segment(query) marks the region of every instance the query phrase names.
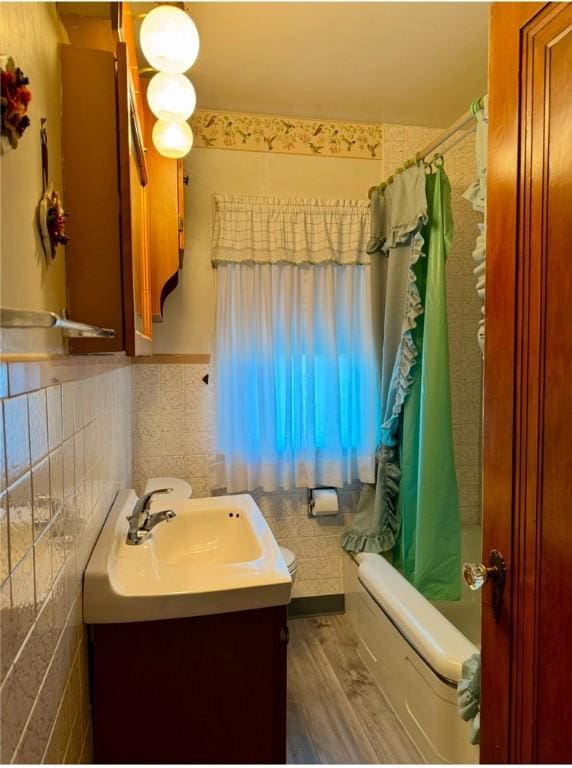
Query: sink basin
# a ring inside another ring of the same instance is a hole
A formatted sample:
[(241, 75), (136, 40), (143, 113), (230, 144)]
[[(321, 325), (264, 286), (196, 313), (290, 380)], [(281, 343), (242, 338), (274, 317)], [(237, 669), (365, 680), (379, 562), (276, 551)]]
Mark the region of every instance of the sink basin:
[(200, 499), (176, 499), (167, 501), (159, 496), (153, 500), (151, 512), (169, 507), (175, 511), (176, 517), (155, 527), (149, 539), (141, 545), (131, 547), (125, 543), (128, 527), (127, 519), (137, 499), (134, 491), (122, 491), (118, 495), (99, 538), (87, 567), (84, 580), (84, 621), (89, 624), (161, 620), (246, 610), (288, 604), (291, 594), (291, 578), (274, 537), (255, 502), (250, 495), (224, 496)]

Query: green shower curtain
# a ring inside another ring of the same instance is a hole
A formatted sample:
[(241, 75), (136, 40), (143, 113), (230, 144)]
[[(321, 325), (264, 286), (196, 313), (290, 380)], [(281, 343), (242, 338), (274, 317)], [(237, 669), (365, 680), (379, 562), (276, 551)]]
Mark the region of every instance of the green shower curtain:
[(401, 475), (398, 500), (398, 515), (401, 525), (394, 551), (394, 562), (421, 593), (431, 600), (456, 600), (460, 598), (460, 517), (453, 447), (449, 366), (445, 268), (453, 230), (450, 183), (442, 166), (426, 178), (428, 222), (422, 231), (426, 258), (418, 260), (414, 267), (424, 310), (412, 332), (418, 355), (412, 374), (413, 381), (402, 410), (399, 439)]

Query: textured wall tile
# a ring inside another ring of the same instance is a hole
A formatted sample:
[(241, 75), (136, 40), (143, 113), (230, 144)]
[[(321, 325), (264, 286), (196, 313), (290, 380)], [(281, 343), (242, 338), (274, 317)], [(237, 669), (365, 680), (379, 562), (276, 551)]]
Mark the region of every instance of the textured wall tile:
[(62, 448), (58, 447), (49, 457), (50, 484), (51, 510), (52, 517), (58, 514), (63, 505), (63, 455)]
[(341, 549), (341, 537), (336, 535), (337, 536), (330, 536), (318, 537), (318, 556), (339, 556), (342, 554)]
[[(134, 456), (138, 457), (145, 456), (162, 456), (162, 414), (155, 412), (149, 412), (145, 409), (143, 410), (137, 410), (133, 422), (133, 432)], [(148, 367), (146, 366), (136, 366), (139, 367)]]
[(0, 494), (0, 585), (4, 582), (9, 575), (10, 570), (9, 559), (8, 515), (7, 506), (7, 494), (4, 492)]
[(293, 517), (287, 518), (275, 519), (275, 533), (277, 538), (281, 539), (294, 537), (298, 536), (298, 524), (297, 518)]
[[(4, 629), (6, 629), (6, 645), (1, 644), (10, 651), (14, 647), (19, 648), (32, 625), (35, 617), (35, 595), (34, 574), (33, 551), (30, 551), (10, 576), (11, 588), (11, 607), (6, 628), (2, 626), (2, 635), (4, 639)], [(5, 662), (3, 649), (2, 664)]]
[(296, 552), (298, 560), (318, 557), (320, 537), (305, 537), (298, 539), (298, 548)]
[(63, 507), (52, 520), (51, 524), (48, 530), (49, 535), (52, 541), (52, 565), (53, 579), (55, 580), (62, 569), (65, 561), (65, 519)]
[(70, 438), (63, 443), (63, 491), (64, 499), (72, 493), (73, 493), (74, 483), (75, 462), (74, 439)]
[(84, 408), (83, 401), (84, 399), (85, 385), (83, 380), (78, 380), (73, 383), (74, 414), (74, 429), (76, 432), (84, 428)]
[(32, 495), (31, 474), (28, 473), (8, 489), (8, 510), (11, 568), (14, 569), (33, 544), (33, 526)]
[(164, 414), (161, 423), (161, 455), (165, 456), (169, 456), (185, 454), (189, 452), (189, 434), (182, 416), (182, 411), (173, 413), (169, 411)]
[(33, 517), (34, 539), (36, 539), (45, 529), (49, 523), (51, 515), (50, 480), (49, 461), (47, 457), (32, 469), (33, 507)]
[(76, 487), (83, 485), (85, 478), (85, 432), (83, 429), (74, 436), (74, 480)]
[(6, 451), (4, 431), (4, 415), (3, 408), (0, 403), (0, 491), (4, 491), (7, 486), (6, 469)]
[(162, 410), (167, 411), (182, 411), (184, 408), (184, 365), (160, 365), (160, 393)]
[(12, 484), (28, 470), (30, 465), (29, 429), (27, 399), (26, 395), (4, 400), (4, 419), (6, 446), (7, 478), (8, 484)]
[(193, 492), (193, 496), (200, 498), (205, 498), (211, 495), (209, 482), (207, 477), (203, 477), (197, 476), (188, 480), (192, 483)]
[(61, 388), (60, 384), (46, 389), (48, 420), (48, 445), (50, 452), (58, 447), (62, 442), (62, 411)]
[(17, 647), (15, 634), (11, 628), (12, 612), (11, 581), (8, 579), (0, 585), (0, 684), (1, 684), (17, 652)]
[(48, 530), (34, 543), (34, 561), (35, 587), (36, 607), (39, 611), (51, 591), (52, 583), (52, 538)]
[(197, 383), (191, 382), (193, 383), (186, 383), (184, 393), (184, 403), (185, 413), (189, 414), (193, 413), (206, 415), (207, 411), (208, 397), (208, 390), (206, 385), (202, 382)]
[(28, 401), (31, 459), (32, 465), (41, 460), (48, 453), (47, 401), (46, 403), (46, 390), (40, 390), (28, 394)]
[(74, 382), (66, 382), (61, 386), (62, 402), (62, 416), (63, 440), (65, 440), (74, 434)]
[(0, 763), (5, 764), (10, 763), (14, 752), (18, 743), (24, 723), (23, 715), (16, 703), (18, 701), (19, 687), (19, 681), (13, 669), (0, 690), (0, 722), (2, 737), (0, 741)]
[(65, 627), (67, 615), (69, 607), (67, 599), (65, 574), (62, 570), (56, 579), (54, 575), (54, 581), (52, 593), (52, 597), (54, 620), (54, 632), (56, 637), (60, 637)]

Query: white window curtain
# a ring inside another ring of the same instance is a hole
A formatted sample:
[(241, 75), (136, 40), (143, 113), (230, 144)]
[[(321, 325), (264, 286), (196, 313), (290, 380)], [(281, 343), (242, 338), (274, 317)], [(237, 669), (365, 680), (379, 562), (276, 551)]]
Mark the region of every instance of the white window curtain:
[(374, 482), (374, 456), (379, 437), (380, 412), (378, 378), (372, 327), (369, 258), (365, 250), (369, 227), (368, 204), (345, 201), (282, 200), (217, 196), (213, 237), (213, 261), (217, 268), (217, 303), (214, 372), (217, 458), (213, 466), (212, 487), (237, 492), (262, 488), (267, 491), (324, 485), (342, 486), (354, 480)]

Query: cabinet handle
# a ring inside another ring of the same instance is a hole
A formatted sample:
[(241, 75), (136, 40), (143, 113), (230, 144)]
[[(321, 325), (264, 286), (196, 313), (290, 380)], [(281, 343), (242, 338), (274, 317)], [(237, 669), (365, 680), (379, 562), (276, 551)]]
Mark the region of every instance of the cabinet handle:
[(286, 627), (281, 627), (280, 630), (280, 640), (287, 645), (289, 644), (289, 638), (290, 636), (289, 629), (286, 625)]

